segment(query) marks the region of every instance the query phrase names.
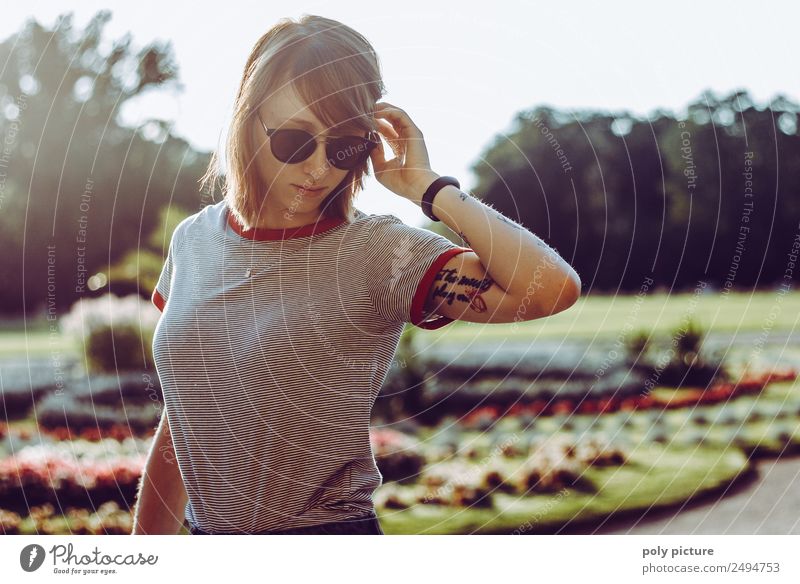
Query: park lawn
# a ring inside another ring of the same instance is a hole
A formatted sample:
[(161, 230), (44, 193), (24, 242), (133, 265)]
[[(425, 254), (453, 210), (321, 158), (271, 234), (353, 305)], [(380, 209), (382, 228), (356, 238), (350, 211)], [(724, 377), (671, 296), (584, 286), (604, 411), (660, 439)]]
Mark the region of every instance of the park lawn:
[(585, 475), (597, 488), (596, 494), (567, 489), (566, 494), (540, 494), (532, 496), (518, 496), (497, 492), (494, 496), (495, 507), (491, 509), (459, 508), (418, 504), (405, 510), (382, 509), (379, 516), (383, 531), (387, 534), (509, 534), (521, 527), (529, 534), (555, 533), (569, 525), (598, 522), (615, 514), (640, 512), (677, 505), (709, 491), (719, 490), (750, 469), (747, 457), (738, 448), (660, 446), (651, 444), (642, 444), (632, 451), (628, 462), (621, 466), (589, 469)]
[(52, 334), (48, 331), (36, 330), (28, 331), (0, 331), (0, 358), (16, 357), (22, 360), (28, 356), (39, 359), (54, 354), (60, 358), (80, 358), (80, 344), (63, 334)]
[[(685, 326), (684, 320), (691, 316), (707, 332), (760, 332), (770, 321), (770, 313), (777, 311), (778, 315), (800, 314), (800, 293), (787, 293), (779, 303), (775, 292), (732, 293), (724, 296), (715, 293), (697, 296), (693, 307), (694, 294), (655, 294), (638, 299), (633, 295), (583, 297), (570, 309), (552, 316), (531, 321), (503, 324), (472, 323), (459, 321), (437, 330), (428, 331), (423, 335), (417, 335), (415, 341), (428, 345), (455, 342), (467, 344), (472, 341), (509, 342), (532, 342), (539, 340), (614, 338), (627, 328), (629, 337), (639, 331), (668, 335), (681, 326)], [(770, 331), (791, 331), (797, 328), (792, 319), (780, 318), (775, 319)]]
[[(703, 328), (715, 332), (759, 332), (768, 324), (770, 312), (778, 315), (769, 331), (788, 331), (796, 329), (796, 323), (782, 316), (800, 313), (800, 293), (787, 293), (778, 303), (776, 292), (768, 292), (734, 293), (724, 296), (714, 293), (695, 296), (691, 293), (671, 294), (657, 292), (639, 299), (634, 295), (602, 296), (583, 297), (570, 309), (550, 317), (525, 322), (491, 325), (458, 321), (438, 330), (430, 330), (416, 336), (415, 343), (419, 343), (418, 349), (442, 343), (497, 342), (533, 342), (540, 340), (614, 338), (627, 328), (629, 336), (640, 330), (665, 335), (684, 324), (683, 320), (692, 314)], [(44, 356), (55, 350), (77, 357), (79, 346), (68, 339), (50, 334), (46, 322), (32, 321), (26, 332), (20, 329), (0, 331), (0, 357), (21, 355)]]

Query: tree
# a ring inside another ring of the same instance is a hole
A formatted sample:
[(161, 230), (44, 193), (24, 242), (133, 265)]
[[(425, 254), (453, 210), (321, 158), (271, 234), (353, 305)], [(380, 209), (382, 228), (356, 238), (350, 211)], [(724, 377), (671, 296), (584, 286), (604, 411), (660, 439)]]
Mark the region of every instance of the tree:
[(169, 43), (153, 43), (135, 52), (129, 34), (113, 42), (109, 50), (100, 50), (104, 28), (112, 14), (102, 10), (81, 31), (73, 30), (71, 14), (60, 17), (50, 30), (30, 19), (19, 32), (0, 43), (0, 57), (7, 65), (0, 73), (0, 94), (5, 94), (5, 107), (0, 109), (0, 131), (9, 150), (0, 162), (4, 178), (0, 192), (0, 237), (5, 253), (0, 256), (0, 306), (5, 313), (34, 312), (42, 307), (57, 311), (66, 308), (87, 291), (86, 278), (121, 258), (130, 248), (138, 248), (157, 223), (162, 206), (175, 204), (196, 211), (207, 198), (198, 193), (198, 182), (208, 163), (209, 153), (199, 152), (185, 141), (172, 135), (168, 121), (148, 120), (139, 129), (122, 126), (119, 114), (125, 103), (149, 91), (179, 88), (177, 67)]
[[(587, 290), (636, 292), (648, 276), (658, 285), (674, 290), (693, 288), (699, 279), (722, 286), (748, 287), (781, 283), (787, 264), (787, 256), (800, 224), (800, 202), (794, 193), (800, 180), (800, 138), (797, 133), (798, 105), (781, 95), (758, 110), (745, 90), (720, 99), (708, 92), (689, 105), (685, 118), (659, 110), (646, 119), (637, 119), (628, 113), (562, 112), (543, 106), (519, 113), (510, 134), (497, 136), (472, 167), (478, 180), (473, 193), (506, 215), (518, 221), (553, 246), (577, 270)], [(754, 195), (747, 195), (744, 171), (751, 170)], [(790, 277), (796, 282), (798, 269)]]

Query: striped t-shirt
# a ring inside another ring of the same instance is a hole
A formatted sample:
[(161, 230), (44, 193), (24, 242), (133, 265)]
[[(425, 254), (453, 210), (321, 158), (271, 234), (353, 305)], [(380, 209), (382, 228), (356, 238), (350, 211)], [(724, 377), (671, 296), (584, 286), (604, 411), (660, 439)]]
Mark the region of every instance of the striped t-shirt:
[(405, 321), (427, 329), (440, 328), (453, 320), (424, 313), (425, 298), (437, 272), (452, 256), (470, 250), (428, 230), (409, 226), (392, 215), (369, 215), (357, 210), (353, 221), (325, 218), (316, 224), (288, 230), (255, 228), (246, 230), (230, 215), (224, 199), (183, 220), (173, 232), (167, 257), (151, 301), (162, 310), (153, 341), (154, 359), (161, 382), (177, 459), (189, 498), (185, 511), (187, 522), (207, 532), (244, 533), (300, 527), (362, 517), (374, 510), (372, 495), (383, 479), (376, 466), (369, 439), (370, 411), (392, 363)]

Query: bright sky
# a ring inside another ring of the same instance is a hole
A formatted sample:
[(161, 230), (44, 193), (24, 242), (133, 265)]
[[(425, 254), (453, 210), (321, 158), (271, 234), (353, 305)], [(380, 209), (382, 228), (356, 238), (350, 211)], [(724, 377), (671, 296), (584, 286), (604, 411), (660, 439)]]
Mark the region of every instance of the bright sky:
[[(384, 100), (405, 109), (424, 133), (434, 172), (456, 176), (467, 190), (475, 184), (469, 168), (496, 134), (507, 130), (516, 112), (544, 104), (567, 110), (588, 108), (645, 115), (660, 107), (678, 112), (707, 88), (721, 95), (743, 87), (762, 105), (779, 93), (800, 101), (800, 79), (792, 58), (800, 53), (800, 37), (796, 30), (800, 6), (791, 2), (770, 2), (769, 9), (751, 2), (700, 3), (695, 0), (663, 2), (658, 9), (646, 2), (563, 2), (554, 3), (471, 0), (409, 0), (379, 3), (359, 1), (304, 2), (302, 10), (286, 10), (288, 3), (230, 0), (221, 3), (139, 0), (128, 2), (41, 0), (34, 3), (6, 2), (0, 22), (0, 38), (6, 39), (31, 16), (50, 26), (58, 15), (72, 10), (76, 27), (81, 28), (100, 8), (114, 11), (105, 31), (107, 42), (131, 31), (136, 49), (155, 39), (171, 40), (184, 91), (143, 96), (123, 112), (125, 121), (135, 126), (152, 117), (174, 121), (173, 131), (201, 149), (215, 149), (222, 138), (246, 57), (259, 36), (281, 17), (317, 14), (339, 20), (364, 34), (378, 51), (388, 92)], [(410, 224), (421, 225), (424, 217), (414, 204), (391, 193), (371, 177), (356, 206), (369, 213), (394, 213)]]

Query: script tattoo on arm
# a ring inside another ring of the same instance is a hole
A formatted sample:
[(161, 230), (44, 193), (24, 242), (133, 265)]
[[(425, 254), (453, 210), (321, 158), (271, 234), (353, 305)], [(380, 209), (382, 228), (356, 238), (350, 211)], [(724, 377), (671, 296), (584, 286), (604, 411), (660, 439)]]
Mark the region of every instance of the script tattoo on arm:
[[(438, 305), (437, 298), (441, 297), (451, 306), (455, 301), (466, 305), (475, 312), (482, 313), (487, 310), (487, 305), (482, 296), (495, 282), (491, 277), (487, 276), (482, 279), (477, 279), (464, 276), (458, 277), (455, 269), (441, 269), (435, 277), (432, 297), (434, 306)], [(460, 292), (455, 290), (456, 286), (461, 286), (467, 288)]]

